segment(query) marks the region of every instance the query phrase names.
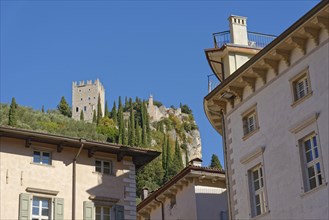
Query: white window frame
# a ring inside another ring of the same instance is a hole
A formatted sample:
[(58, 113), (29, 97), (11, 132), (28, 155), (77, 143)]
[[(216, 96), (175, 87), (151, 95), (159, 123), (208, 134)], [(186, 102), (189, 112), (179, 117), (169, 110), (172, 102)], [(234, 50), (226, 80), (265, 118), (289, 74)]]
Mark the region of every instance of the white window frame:
[[(52, 212), (51, 208), (52, 200), (50, 198), (35, 196), (33, 196), (31, 206), (31, 214), (32, 220), (36, 219), (39, 220), (46, 220), (51, 219), (51, 212)], [(48, 215), (46, 216), (42, 215), (42, 209), (45, 207), (42, 207), (42, 201), (45, 200), (43, 201), (47, 200), (48, 202)], [(33, 208), (34, 208), (36, 207), (40, 210), (39, 211), (38, 215), (34, 215), (33, 212)], [(39, 206), (34, 206), (34, 199), (38, 199), (37, 198), (39, 199), (39, 204), (37, 205)]]
[[(106, 216), (110, 217), (107, 219), (112, 219), (111, 216), (112, 212), (111, 207), (107, 206), (95, 206), (95, 220), (98, 220), (97, 215), (99, 214), (100, 216), (99, 220), (103, 220), (107, 218), (103, 218)], [(109, 213), (107, 214), (104, 213), (105, 209), (108, 209)], [(100, 213), (98, 212), (99, 210), (97, 209), (100, 209)]]
[[(264, 156), (265, 146), (260, 146), (258, 147), (252, 147), (247, 154), (246, 154), (239, 159), (242, 166), (244, 166), (245, 170), (245, 186), (244, 190), (249, 193), (247, 193), (247, 199), (249, 206), (250, 210), (249, 217), (251, 218), (255, 218), (260, 216), (261, 215), (263, 216), (269, 213), (270, 212), (269, 208), (268, 201), (266, 186), (266, 175), (264, 163)], [(254, 184), (252, 177), (252, 171), (254, 171), (255, 170), (261, 166), (263, 179), (262, 189), (257, 189), (257, 194), (262, 193), (263, 198), (263, 212), (259, 215), (255, 215), (256, 211), (254, 193), (255, 195)], [(240, 186), (243, 187), (243, 185)]]
[(312, 94), (311, 84), (309, 72), (308, 68), (306, 68), (298, 74), (289, 80), (291, 85), (292, 95), (293, 99), (292, 106), (293, 107), (304, 100), (311, 96)]
[[(32, 154), (32, 162), (35, 164), (40, 164), (50, 166), (52, 165), (52, 152), (43, 150), (35, 149), (33, 149)], [(39, 152), (40, 154), (40, 162), (35, 162), (34, 159), (34, 154), (35, 156), (34, 152)], [(42, 156), (46, 153), (49, 154), (49, 163), (43, 163), (43, 157), (45, 156)]]
[[(265, 193), (264, 174), (263, 168), (260, 164), (253, 168), (249, 171), (251, 188), (250, 197), (251, 199), (252, 217), (255, 217), (263, 214), (267, 212), (266, 198)], [(258, 196), (259, 203), (257, 203), (256, 198)], [(256, 183), (258, 184), (258, 188), (256, 190), (256, 186), (255, 182)], [(255, 172), (257, 175), (257, 179), (255, 179)], [(258, 205), (259, 207), (259, 214), (258, 211)]]
[[(312, 133), (303, 138), (299, 140), (299, 145), (302, 162), (301, 161), (302, 166), (302, 170), (304, 178), (304, 190), (305, 192), (310, 191), (317, 188), (324, 184), (325, 181), (323, 171), (323, 167), (321, 157), (319, 139), (314, 131)], [(306, 150), (305, 144), (308, 140), (310, 144), (310, 149)], [(314, 174), (315, 175), (310, 177), (310, 169), (313, 169)], [(313, 188), (311, 185), (311, 180), (315, 180), (315, 185)], [(314, 140), (315, 138), (315, 142), (314, 144)], [(307, 160), (310, 159), (309, 161)]]
[(242, 118), (243, 134), (244, 134), (243, 139), (244, 140), (245, 140), (249, 137), (255, 133), (259, 130), (259, 126), (257, 112), (257, 104), (256, 104), (250, 108), (242, 114), (241, 113)]
[[(110, 175), (113, 175), (113, 162), (111, 160), (95, 159), (94, 166), (95, 164), (95, 172), (98, 173)], [(104, 172), (104, 163), (109, 163), (109, 172)], [(97, 162), (100, 162), (100, 166), (97, 166)]]

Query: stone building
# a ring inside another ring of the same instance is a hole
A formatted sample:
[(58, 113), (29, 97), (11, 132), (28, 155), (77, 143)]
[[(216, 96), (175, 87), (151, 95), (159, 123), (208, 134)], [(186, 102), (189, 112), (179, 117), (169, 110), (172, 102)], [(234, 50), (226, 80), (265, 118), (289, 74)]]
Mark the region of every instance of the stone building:
[(194, 159), (193, 162), (170, 180), (158, 189), (150, 194), (148, 193), (147, 189), (143, 189), (143, 200), (137, 207), (137, 220), (158, 219), (184, 219), (188, 220), (193, 219), (203, 219), (208, 220), (213, 219), (222, 220), (227, 219), (227, 199), (225, 183), (225, 175), (224, 171), (206, 167), (201, 167), (201, 159)]
[(114, 220), (127, 219), (136, 219), (136, 192), (135, 171), (158, 156), (161, 153), (144, 149), (94, 141), (49, 134), (26, 130), (7, 127), (0, 127), (0, 190), (0, 219), (52, 219), (56, 220), (73, 219), (95, 220), (110, 219)]
[(93, 118), (94, 111), (95, 109), (97, 114), (98, 99), (100, 96), (100, 100), (102, 113), (103, 117), (105, 113), (105, 90), (99, 79), (96, 79), (93, 84), (92, 80), (87, 80), (86, 85), (84, 81), (80, 81), (78, 85), (77, 81), (72, 83), (72, 118), (76, 120), (80, 120), (81, 111), (83, 112), (84, 120), (88, 122), (92, 122)]
[[(329, 189), (328, 185), (329, 165), (328, 135), (329, 65), (329, 1), (322, 1), (276, 38), (270, 39), (262, 47), (263, 38), (271, 38), (267, 36), (259, 35), (251, 41), (252, 34), (246, 30), (246, 18), (235, 16), (229, 18), (231, 29), (227, 32), (218, 33), (223, 35), (228, 33), (228, 38), (213, 48), (205, 50), (209, 64), (221, 83), (204, 98), (204, 109), (209, 121), (219, 134), (223, 136), (223, 145), (227, 180), (227, 189), (229, 204), (229, 215), (231, 219), (329, 219), (328, 199)], [(220, 39), (224, 36), (214, 36)]]

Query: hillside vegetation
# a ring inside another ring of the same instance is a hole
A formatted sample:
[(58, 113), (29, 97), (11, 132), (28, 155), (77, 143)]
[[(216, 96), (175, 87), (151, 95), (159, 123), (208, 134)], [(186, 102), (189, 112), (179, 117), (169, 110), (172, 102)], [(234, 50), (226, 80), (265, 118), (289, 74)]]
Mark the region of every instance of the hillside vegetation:
[[(169, 116), (158, 121), (151, 121), (147, 109), (147, 101), (136, 98), (134, 102), (126, 97), (124, 105), (119, 97), (117, 106), (115, 101), (110, 112), (106, 102), (104, 118), (99, 112), (94, 112), (94, 118), (93, 123), (88, 123), (83, 120), (83, 112), (80, 117), (81, 121), (70, 119), (70, 108), (63, 97), (56, 110), (41, 111), (18, 105), (13, 98), (12, 105), (4, 104), (0, 104), (0, 124), (5, 125), (42, 132), (99, 141), (123, 144), (137, 147), (154, 149), (162, 152), (162, 156), (160, 156), (142, 169), (137, 172), (137, 195), (138, 197), (143, 187), (148, 187), (151, 191), (156, 189), (173, 176), (183, 169), (189, 159), (187, 146), (191, 139), (188, 133), (198, 129), (196, 125), (190, 108), (186, 105), (180, 105), (181, 109), (184, 113), (181, 118), (170, 112)], [(154, 104), (159, 107), (162, 106), (161, 102), (155, 101)]]

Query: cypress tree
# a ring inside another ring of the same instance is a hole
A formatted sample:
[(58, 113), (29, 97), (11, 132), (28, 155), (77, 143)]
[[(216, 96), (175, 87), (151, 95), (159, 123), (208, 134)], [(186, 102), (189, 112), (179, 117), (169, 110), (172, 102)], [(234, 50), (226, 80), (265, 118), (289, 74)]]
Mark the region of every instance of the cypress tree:
[(113, 106), (111, 112), (111, 117), (117, 126), (118, 123), (117, 118), (117, 114), (116, 103), (114, 100)]
[(217, 155), (213, 154), (212, 155), (210, 167), (213, 168), (222, 169), (222, 166)]
[(121, 96), (119, 96), (119, 100), (118, 113), (118, 121), (119, 133), (118, 142), (119, 144), (123, 144), (124, 142), (124, 132), (125, 128), (124, 124), (123, 109), (123, 108), (121, 100)]
[(166, 170), (166, 151), (167, 145), (166, 140), (166, 136), (164, 133), (162, 148), (162, 166), (163, 170)]
[(136, 124), (135, 128), (136, 127), (135, 135), (136, 139), (135, 137), (135, 142), (136, 146), (140, 147), (142, 145), (141, 142), (141, 129), (139, 124), (138, 123), (137, 118), (136, 117)]
[(42, 113), (46, 112), (44, 110), (44, 105), (42, 105)]
[(182, 156), (179, 143), (178, 144), (178, 140), (176, 137), (175, 148), (175, 149), (173, 161), (173, 175), (175, 175), (183, 169), (184, 167), (182, 159)]
[(93, 114), (93, 118), (92, 122), (95, 123), (97, 123), (97, 116), (96, 111), (94, 108)]
[(164, 182), (167, 182), (173, 175), (172, 169), (173, 167), (172, 160), (171, 156), (170, 147), (169, 135), (167, 135), (166, 157), (166, 161), (164, 173)]
[(101, 105), (101, 101), (100, 94), (98, 94), (98, 98), (97, 111), (97, 123), (98, 125), (103, 116), (102, 111)]
[(145, 146), (147, 145), (147, 135), (146, 120), (146, 111), (145, 106), (143, 101), (141, 108), (142, 118), (142, 125), (141, 123), (142, 129), (142, 145)]
[(82, 110), (81, 111), (80, 116), (80, 120), (83, 121), (84, 121), (84, 114)]
[(8, 125), (11, 126), (17, 126), (17, 108), (18, 106), (14, 97), (13, 96), (11, 103), (9, 111), (9, 116)]
[(128, 144), (128, 132), (126, 131), (128, 131), (126, 124), (127, 126), (128, 121), (126, 120), (124, 120), (123, 135), (122, 139), (123, 137), (123, 144), (126, 145)]
[(72, 112), (71, 109), (64, 96), (63, 95), (60, 101), (59, 105), (57, 105), (57, 107), (61, 114), (63, 114), (65, 116), (70, 117), (72, 116)]
[(132, 100), (131, 97), (129, 101), (130, 109), (130, 113), (129, 130), (129, 137), (128, 144), (132, 146), (136, 145), (135, 144), (135, 121), (133, 107)]
[(106, 99), (105, 106), (105, 117), (109, 117), (110, 115), (110, 113), (108, 107), (108, 103)]

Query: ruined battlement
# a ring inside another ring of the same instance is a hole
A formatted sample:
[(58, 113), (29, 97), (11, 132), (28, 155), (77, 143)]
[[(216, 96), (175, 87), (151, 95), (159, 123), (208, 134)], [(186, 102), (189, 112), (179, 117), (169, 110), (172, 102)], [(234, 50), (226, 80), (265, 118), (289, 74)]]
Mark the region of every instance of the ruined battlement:
[(96, 81), (88, 80), (86, 82), (83, 80), (78, 82), (73, 80), (72, 85), (72, 118), (77, 120), (81, 120), (80, 119), (81, 112), (83, 112), (84, 118), (85, 121), (92, 122), (94, 111), (97, 111), (98, 98), (100, 98), (102, 113), (104, 116), (105, 108), (105, 90), (102, 84), (99, 79), (94, 80)]

